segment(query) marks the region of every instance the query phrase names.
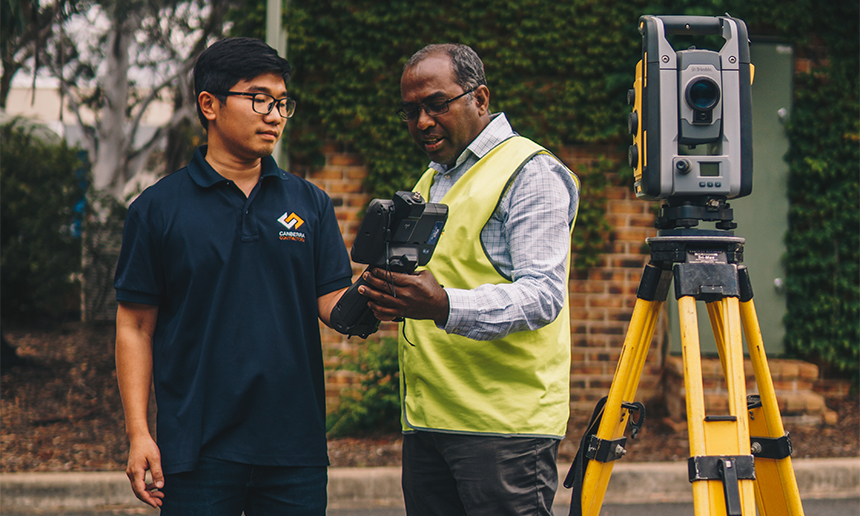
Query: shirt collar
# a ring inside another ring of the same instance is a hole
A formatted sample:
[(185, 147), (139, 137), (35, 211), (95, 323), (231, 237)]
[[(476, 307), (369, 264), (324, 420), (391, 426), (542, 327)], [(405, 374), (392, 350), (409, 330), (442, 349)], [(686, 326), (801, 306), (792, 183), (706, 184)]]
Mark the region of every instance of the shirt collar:
[[(193, 157), (188, 166), (189, 173), (195, 183), (202, 187), (209, 187), (223, 181), (228, 181), (220, 174), (206, 161), (205, 157), (208, 149), (208, 145), (202, 145), (196, 149)], [(261, 178), (271, 176), (279, 177), (283, 180), (289, 180), (290, 174), (279, 167), (273, 157), (267, 156), (262, 158), (261, 163)]]
[(486, 154), (502, 142), (508, 139), (516, 134), (513, 130), (504, 113), (491, 114), (491, 121), (467, 147), (461, 154), (453, 165), (448, 166), (435, 162), (431, 162), (429, 167), (439, 172), (443, 173), (460, 165), (469, 158), (470, 155), (474, 155), (479, 159), (483, 158)]

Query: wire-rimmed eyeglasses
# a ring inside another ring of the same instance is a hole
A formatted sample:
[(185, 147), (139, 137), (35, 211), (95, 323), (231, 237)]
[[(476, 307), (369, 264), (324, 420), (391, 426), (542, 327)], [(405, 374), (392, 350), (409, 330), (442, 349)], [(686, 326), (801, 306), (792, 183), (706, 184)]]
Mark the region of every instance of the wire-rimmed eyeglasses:
[(279, 115), (283, 118), (289, 118), (294, 114), (296, 107), (296, 101), (287, 97), (276, 99), (273, 96), (263, 93), (240, 92), (228, 91), (226, 92), (217, 92), (213, 94), (227, 96), (245, 96), (252, 99), (252, 107), (254, 111), (259, 114), (268, 115), (276, 105)]
[(475, 91), (476, 87), (457, 96), (444, 100), (433, 100), (418, 104), (404, 104), (396, 111), (402, 121), (407, 122), (416, 120), (420, 115), (420, 110), (423, 108), (427, 113), (431, 117), (440, 115), (448, 112), (450, 103)]

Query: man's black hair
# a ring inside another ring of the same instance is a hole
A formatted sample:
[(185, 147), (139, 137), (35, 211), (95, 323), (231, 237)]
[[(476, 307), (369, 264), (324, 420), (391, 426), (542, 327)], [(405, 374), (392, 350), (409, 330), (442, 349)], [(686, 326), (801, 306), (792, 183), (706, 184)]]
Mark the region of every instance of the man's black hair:
[(439, 54), (447, 55), (451, 61), (454, 74), (454, 81), (465, 91), (471, 91), (482, 85), (487, 85), (483, 64), (477, 53), (468, 45), (453, 43), (445, 43), (441, 44), (430, 44), (415, 53), (403, 67), (403, 72), (427, 58)]
[[(199, 94), (204, 91), (212, 93), (222, 102), (227, 98), (215, 93), (228, 91), (239, 81), (253, 79), (265, 73), (276, 73), (284, 78), (285, 87), (290, 78), (291, 68), (287, 60), (279, 56), (277, 51), (259, 39), (243, 37), (233, 37), (217, 41), (200, 54), (194, 68), (195, 99), (199, 98)], [(197, 100), (197, 115), (204, 129), (208, 129), (208, 120), (204, 117)]]

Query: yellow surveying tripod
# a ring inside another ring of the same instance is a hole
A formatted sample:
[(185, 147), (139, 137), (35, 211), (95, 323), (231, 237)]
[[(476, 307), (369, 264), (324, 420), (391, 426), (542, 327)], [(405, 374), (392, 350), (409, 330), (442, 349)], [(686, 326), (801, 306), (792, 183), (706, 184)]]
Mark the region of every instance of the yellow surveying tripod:
[[(688, 478), (693, 485), (694, 508), (696, 516), (755, 516), (757, 507), (759, 516), (802, 515), (803, 511), (790, 458), (791, 442), (783, 426), (752, 298), (752, 289), (747, 268), (741, 264), (744, 238), (720, 235), (725, 232), (688, 229), (648, 239), (651, 250), (651, 261), (645, 268), (639, 285), (635, 307), (609, 394), (599, 405), (583, 440), (575, 463), (565, 482), (566, 487), (574, 487), (571, 514), (597, 516), (600, 511), (614, 462), (625, 454), (624, 432), (632, 413), (639, 412), (638, 420), (634, 421), (634, 436), (644, 417), (644, 406), (633, 402), (656, 324), (673, 280), (678, 301), (682, 343), (690, 453)], [(696, 300), (705, 300), (728, 389), (728, 414), (706, 414), (703, 394)], [(746, 396), (742, 330), (746, 336), (759, 396)]]
[[(751, 88), (754, 70), (750, 61), (749, 40), (744, 22), (730, 16), (645, 16), (640, 17), (639, 31), (643, 39), (643, 51), (627, 101), (634, 107), (627, 124), (634, 139), (628, 153), (637, 198), (666, 201), (656, 222), (659, 236), (647, 239), (652, 254), (640, 280), (635, 307), (608, 396), (598, 404), (564, 485), (573, 488), (570, 515), (598, 516), (615, 461), (626, 453), (624, 431), (630, 422), (634, 439), (645, 418), (645, 407), (634, 399), (657, 321), (673, 282), (679, 308), (690, 453), (688, 464), (696, 516), (756, 516), (801, 516), (803, 511), (791, 462), (791, 442), (783, 427), (754, 305), (749, 273), (742, 264), (744, 240), (729, 230), (736, 229), (727, 200), (751, 194), (752, 187)], [(696, 308), (697, 299), (706, 303), (728, 391), (728, 413), (706, 415)], [(668, 38), (720, 36), (726, 41), (719, 52), (692, 47), (676, 52)], [(745, 336), (759, 394), (751, 397), (746, 394), (742, 332)], [(700, 220), (715, 222), (715, 229), (697, 229)]]

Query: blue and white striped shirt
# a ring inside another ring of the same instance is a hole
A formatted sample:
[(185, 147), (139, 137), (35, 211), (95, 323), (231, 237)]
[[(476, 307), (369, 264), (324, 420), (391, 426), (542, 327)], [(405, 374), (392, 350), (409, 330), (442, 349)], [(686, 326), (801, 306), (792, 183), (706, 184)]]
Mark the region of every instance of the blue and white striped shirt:
[[(481, 232), (481, 239), (491, 262), (514, 283), (497, 285), (485, 284), (469, 290), (446, 288), (450, 309), (445, 331), (476, 340), (491, 340), (503, 337), (513, 332), (540, 328), (552, 322), (562, 309), (568, 283), (565, 267), (570, 246), (570, 227), (574, 220), (579, 200), (579, 191), (569, 172), (553, 157), (543, 154), (530, 159), (505, 193), (498, 207)], [(438, 202), (467, 171), (497, 145), (515, 134), (504, 113), (494, 114), (490, 123), (458, 158), (451, 168), (433, 161), (429, 166), (436, 171), (430, 193), (430, 202)]]

